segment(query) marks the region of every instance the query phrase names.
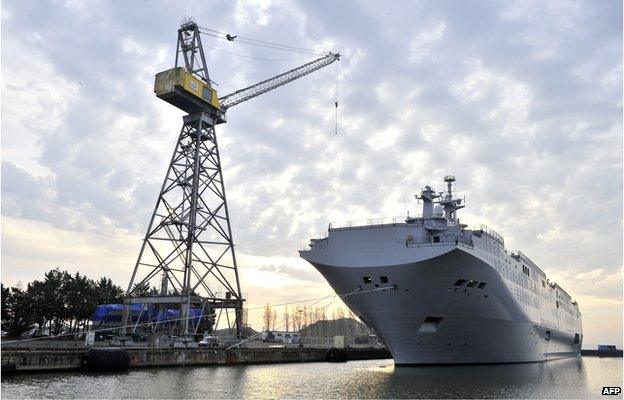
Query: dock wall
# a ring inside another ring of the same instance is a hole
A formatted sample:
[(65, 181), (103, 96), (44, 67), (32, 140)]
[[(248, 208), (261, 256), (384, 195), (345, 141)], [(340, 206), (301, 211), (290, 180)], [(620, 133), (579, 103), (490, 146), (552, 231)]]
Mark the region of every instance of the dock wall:
[(613, 351), (595, 350), (591, 350), (587, 349), (589, 350), (582, 350), (581, 352), (582, 356), (586, 356), (607, 357), (622, 357), (623, 353), (622, 349), (618, 349)]
[[(126, 348), (130, 358), (130, 368), (147, 368), (152, 367), (216, 365), (309, 362), (327, 361), (328, 349), (305, 348), (301, 349), (278, 348), (250, 349), (246, 348), (226, 350), (222, 349), (174, 349)], [(3, 349), (1, 357), (2, 372), (37, 372), (71, 370), (80, 370), (83, 362), (85, 351), (77, 349)], [(356, 349), (344, 349), (347, 360), (380, 359), (392, 358), (386, 349), (373, 348), (367, 349), (358, 348)]]

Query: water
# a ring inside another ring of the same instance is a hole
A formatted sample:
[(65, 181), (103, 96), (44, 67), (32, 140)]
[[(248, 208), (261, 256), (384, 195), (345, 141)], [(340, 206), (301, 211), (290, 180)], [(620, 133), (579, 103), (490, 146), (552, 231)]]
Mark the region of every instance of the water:
[(600, 398), (602, 386), (622, 386), (622, 358), (608, 358), (586, 357), (541, 363), (486, 366), (440, 367), (407, 367), (395, 368), (391, 360), (353, 361), (339, 364), (321, 363), (145, 369), (125, 373), (96, 375), (77, 373), (64, 373), (2, 376), (2, 397), (7, 399), (24, 398), (169, 398), (177, 399), (200, 398), (413, 398)]

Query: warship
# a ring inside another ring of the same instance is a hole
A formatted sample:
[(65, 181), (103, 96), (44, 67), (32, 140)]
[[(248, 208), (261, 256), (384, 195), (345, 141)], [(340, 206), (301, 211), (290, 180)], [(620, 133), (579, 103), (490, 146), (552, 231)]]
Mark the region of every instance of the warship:
[(535, 362), (580, 356), (583, 336), (579, 306), (563, 288), (548, 278), (545, 272), (523, 253), (506, 250), (503, 236), (483, 225), (473, 229), (460, 222), (457, 214), (466, 201), (453, 195), (454, 176), (445, 176), (446, 191), (438, 192), (426, 185), (416, 197), (422, 202), (422, 215), (368, 221), (361, 223), (330, 224), (327, 234), (311, 240), (299, 254), (318, 270), (350, 309), (365, 323), (374, 330), (388, 347), (396, 365), (469, 364)]

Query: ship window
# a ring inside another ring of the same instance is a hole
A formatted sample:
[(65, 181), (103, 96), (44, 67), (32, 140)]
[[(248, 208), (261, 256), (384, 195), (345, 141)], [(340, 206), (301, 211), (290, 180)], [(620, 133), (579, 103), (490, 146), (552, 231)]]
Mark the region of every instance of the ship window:
[(380, 276), (380, 279), (381, 283), (388, 283), (388, 277), (386, 276)]
[(433, 236), (433, 242), (435, 243), (439, 243), (440, 241), (440, 237), (438, 236)]
[(556, 307), (559, 308), (559, 303), (560, 302), (556, 301)]
[(473, 287), (477, 285), (477, 282), (472, 280), (467, 284), (467, 287)]
[(551, 335), (551, 331), (546, 330), (548, 331), (546, 331), (546, 336), (545, 340), (548, 341), (550, 340)]
[(363, 276), (363, 281), (365, 284), (372, 283), (372, 281), (371, 277), (367, 276), (365, 276), (364, 278)]
[(458, 279), (455, 283), (454, 285), (457, 286), (461, 286), (467, 281), (463, 279)]
[(545, 287), (545, 282), (546, 281), (542, 280), (542, 286)]
[(579, 342), (579, 334), (577, 333), (575, 333), (574, 344), (578, 344)]
[(481, 282), (478, 284), (478, 288), (481, 289), (483, 289), (486, 285), (486, 283), (485, 282)]

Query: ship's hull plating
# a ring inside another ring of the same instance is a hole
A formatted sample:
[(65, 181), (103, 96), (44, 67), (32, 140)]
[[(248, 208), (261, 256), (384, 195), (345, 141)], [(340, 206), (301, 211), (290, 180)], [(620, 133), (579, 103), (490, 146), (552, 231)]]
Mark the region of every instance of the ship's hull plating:
[[(497, 272), (481, 259), (455, 247), (450, 251), (437, 257), (410, 264), (378, 267), (337, 266), (325, 265), (311, 261), (327, 280), (338, 294), (349, 293), (361, 285), (360, 293), (344, 296), (344, 302), (380, 336), (391, 351), (396, 365), (537, 362), (580, 355), (581, 342), (570, 332), (563, 332), (529, 319)], [(487, 283), (483, 288), (453, 285), (459, 278)], [(370, 277), (371, 283), (363, 283), (363, 277)], [(381, 277), (387, 277), (387, 282), (382, 282)]]

